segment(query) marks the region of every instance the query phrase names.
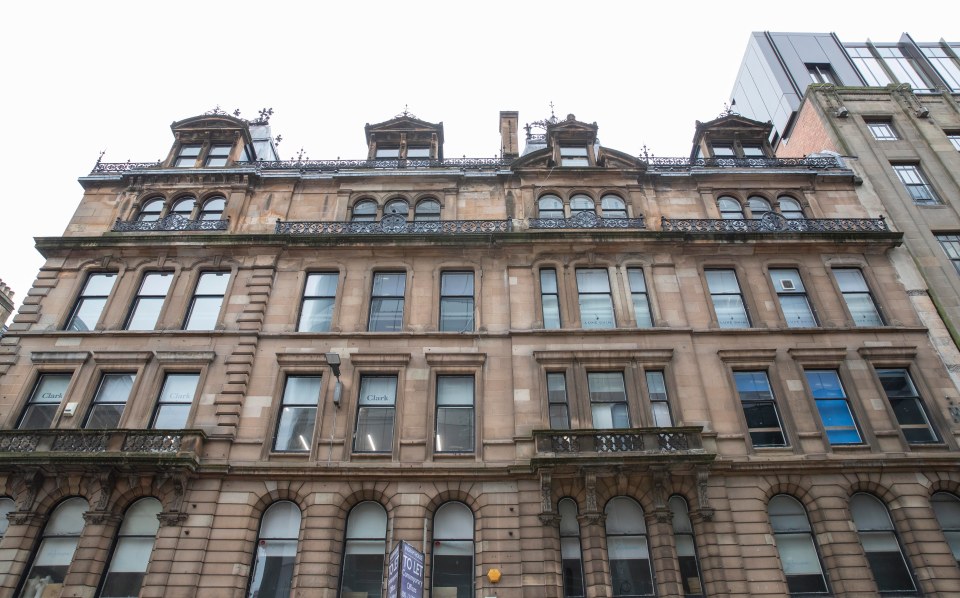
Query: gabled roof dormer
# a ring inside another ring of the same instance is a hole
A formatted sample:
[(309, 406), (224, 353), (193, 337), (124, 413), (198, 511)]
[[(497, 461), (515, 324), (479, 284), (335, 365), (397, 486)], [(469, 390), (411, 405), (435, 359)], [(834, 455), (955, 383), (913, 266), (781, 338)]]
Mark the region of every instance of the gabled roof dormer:
[(422, 159), (443, 160), (443, 123), (430, 123), (419, 119), (405, 110), (404, 112), (390, 120), (374, 124), (366, 124), (365, 133), (368, 149), (368, 160), (378, 159), (394, 160), (405, 159)]
[[(598, 126), (595, 122), (590, 124), (577, 120), (573, 114), (569, 114), (565, 120), (558, 120), (554, 117), (543, 121), (537, 121), (526, 126), (527, 134), (526, 145), (523, 155), (514, 163), (514, 167), (551, 168), (555, 167), (570, 168), (590, 168), (601, 167), (624, 168), (644, 168), (644, 164), (629, 154), (600, 146), (597, 136)], [(535, 126), (546, 130), (545, 134), (533, 134), (530, 129)]]
[(774, 154), (768, 140), (773, 124), (753, 120), (731, 112), (726, 112), (716, 119), (704, 123), (697, 121), (690, 159), (710, 158), (772, 158)]
[[(172, 123), (171, 127), (175, 140), (164, 165), (173, 168), (189, 168), (220, 167), (229, 166), (236, 162), (248, 161), (257, 159), (249, 123), (237, 117), (214, 111), (215, 112), (189, 118)], [(276, 157), (263, 157), (268, 160)]]

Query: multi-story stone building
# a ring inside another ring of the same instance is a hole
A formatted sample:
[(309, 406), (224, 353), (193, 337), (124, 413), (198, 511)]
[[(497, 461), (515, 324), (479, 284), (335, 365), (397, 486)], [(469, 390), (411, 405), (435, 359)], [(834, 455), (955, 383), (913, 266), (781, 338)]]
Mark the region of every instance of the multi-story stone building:
[(944, 361), (958, 382), (960, 373), (960, 269), (960, 103), (960, 44), (945, 41), (916, 43), (907, 33), (897, 42), (842, 43), (833, 33), (753, 33), (731, 96), (738, 112), (752, 118), (771, 121), (777, 157), (798, 157), (827, 151), (840, 154), (863, 182), (856, 190), (869, 213), (884, 215), (904, 236), (903, 248), (892, 255), (899, 274)]
[(405, 114), (366, 128), (369, 155), (361, 160), (277, 161), (267, 124), (214, 113), (173, 123), (174, 142), (166, 159), (156, 164), (100, 164), (81, 180), (85, 195), (63, 236), (36, 241), (46, 261), (0, 349), (0, 506), (8, 515), (0, 546), (3, 596), (379, 596), (384, 589), (387, 554), (402, 540), (425, 554), (425, 593), (436, 598), (502, 596), (738, 596), (798, 593), (944, 595), (960, 591), (960, 509), (954, 388), (889, 256), (904, 237), (861, 205), (853, 172), (835, 157), (773, 158), (768, 126), (730, 113), (697, 127), (691, 159), (640, 158), (597, 144), (597, 124), (551, 119), (519, 149), (517, 112), (502, 112), (502, 159), (443, 159), (443, 127)]

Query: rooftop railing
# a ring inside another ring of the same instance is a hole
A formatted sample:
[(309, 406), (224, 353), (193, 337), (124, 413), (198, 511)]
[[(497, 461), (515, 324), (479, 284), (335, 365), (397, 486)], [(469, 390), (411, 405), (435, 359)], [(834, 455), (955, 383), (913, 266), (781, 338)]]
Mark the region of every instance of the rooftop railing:
[[(295, 160), (240, 162), (232, 163), (231, 168), (248, 168), (258, 172), (281, 171), (317, 172), (332, 172), (358, 170), (429, 169), (490, 170), (510, 169), (514, 159), (494, 158), (464, 158), (442, 159), (373, 159)], [(710, 158), (694, 159), (679, 157), (657, 157), (641, 156), (637, 159), (647, 166), (647, 171), (658, 172), (687, 171), (704, 168), (799, 169), (826, 169), (843, 167), (839, 159), (832, 156), (797, 158)], [(96, 163), (90, 174), (113, 174), (144, 170), (164, 169), (163, 163), (151, 162)], [(184, 167), (170, 170), (189, 170)]]

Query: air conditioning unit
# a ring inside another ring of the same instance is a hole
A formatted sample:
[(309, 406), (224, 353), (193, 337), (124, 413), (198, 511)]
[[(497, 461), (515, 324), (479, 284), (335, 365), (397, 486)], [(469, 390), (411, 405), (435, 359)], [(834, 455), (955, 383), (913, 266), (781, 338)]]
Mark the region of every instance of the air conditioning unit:
[(793, 280), (789, 279), (781, 279), (780, 282), (781, 288), (786, 291), (791, 291), (796, 290), (796, 288)]

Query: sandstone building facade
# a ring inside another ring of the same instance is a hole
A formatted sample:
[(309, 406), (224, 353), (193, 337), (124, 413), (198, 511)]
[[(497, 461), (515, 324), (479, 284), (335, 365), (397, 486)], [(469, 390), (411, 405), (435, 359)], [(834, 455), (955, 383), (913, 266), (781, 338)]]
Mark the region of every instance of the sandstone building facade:
[(947, 595), (960, 591), (960, 497), (954, 386), (891, 260), (904, 235), (861, 204), (853, 172), (834, 156), (774, 159), (769, 126), (731, 113), (697, 127), (691, 158), (640, 158), (597, 144), (597, 124), (550, 118), (519, 146), (517, 112), (500, 113), (501, 159), (444, 159), (442, 125), (403, 115), (365, 128), (369, 156), (360, 160), (278, 161), (265, 118), (253, 122), (216, 112), (173, 123), (174, 142), (166, 159), (156, 164), (102, 164), (81, 180), (84, 197), (63, 236), (36, 240), (46, 261), (0, 347), (0, 507), (6, 515), (0, 547), (0, 594), (14, 596), (379, 596), (384, 588), (386, 556), (400, 540), (425, 553), (425, 594), (434, 597), (864, 595)]

